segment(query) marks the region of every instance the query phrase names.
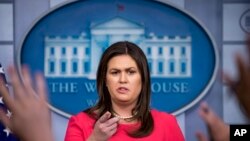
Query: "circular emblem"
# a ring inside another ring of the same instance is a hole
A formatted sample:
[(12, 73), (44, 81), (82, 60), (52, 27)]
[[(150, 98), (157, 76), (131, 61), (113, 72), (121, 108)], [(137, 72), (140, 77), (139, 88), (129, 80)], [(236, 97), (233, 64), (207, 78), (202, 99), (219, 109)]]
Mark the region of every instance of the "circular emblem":
[(241, 15), (240, 20), (240, 26), (244, 32), (249, 33), (250, 33), (250, 9), (247, 10)]
[(214, 81), (217, 70), (218, 62), (217, 51), (211, 37), (205, 28), (193, 17), (185, 11), (170, 5), (154, 1), (121, 0), (115, 4), (113, 0), (97, 0), (93, 1), (77, 1), (71, 2), (50, 11), (36, 21), (24, 38), (22, 44), (20, 45), (17, 59), (19, 67), (23, 64), (29, 65), (32, 73), (38, 71), (43, 72), (47, 82), (49, 103), (52, 110), (64, 116), (68, 117), (81, 111), (95, 104), (98, 98), (96, 87), (96, 72), (99, 60), (104, 50), (110, 45), (115, 42), (123, 40), (127, 40), (135, 43), (142, 48), (147, 57), (151, 73), (151, 80), (152, 96), (151, 107), (174, 114), (178, 114), (183, 112), (195, 104), (207, 93)]

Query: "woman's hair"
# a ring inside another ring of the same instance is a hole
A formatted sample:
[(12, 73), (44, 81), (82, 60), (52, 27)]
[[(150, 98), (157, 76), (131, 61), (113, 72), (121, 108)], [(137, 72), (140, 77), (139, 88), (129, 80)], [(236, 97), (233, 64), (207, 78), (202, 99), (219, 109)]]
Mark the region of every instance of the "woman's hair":
[(136, 63), (139, 70), (141, 76), (142, 86), (142, 87), (137, 103), (132, 112), (135, 116), (134, 119), (137, 119), (140, 123), (141, 126), (138, 129), (128, 133), (130, 136), (135, 137), (143, 137), (149, 135), (152, 131), (154, 127), (153, 119), (151, 114), (150, 111), (150, 105), (151, 89), (150, 74), (148, 65), (146, 57), (142, 50), (135, 44), (127, 41), (121, 41), (111, 45), (110, 47), (106, 49), (101, 58), (97, 72), (97, 89), (99, 96), (99, 100), (95, 106), (85, 111), (91, 115), (95, 115), (95, 119), (100, 117), (107, 111), (113, 111), (112, 107), (111, 98), (108, 90), (105, 83), (106, 83), (106, 76), (108, 64), (111, 58), (121, 55), (127, 55), (131, 56)]

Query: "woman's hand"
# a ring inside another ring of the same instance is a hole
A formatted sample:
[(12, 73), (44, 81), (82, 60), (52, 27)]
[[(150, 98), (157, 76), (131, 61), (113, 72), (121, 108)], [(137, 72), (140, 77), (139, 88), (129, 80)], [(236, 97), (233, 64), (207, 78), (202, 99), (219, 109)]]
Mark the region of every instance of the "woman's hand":
[[(22, 71), (23, 75), (23, 84), (18, 76), (16, 69), (14, 67), (10, 67), (8, 70), (10, 78), (12, 83), (13, 89), (13, 97), (10, 96), (4, 84), (0, 84), (0, 93), (3, 98), (4, 102), (13, 115), (9, 118), (7, 117), (5, 111), (0, 110), (0, 118), (2, 123), (6, 126), (16, 135), (22, 140), (27, 141), (53, 141), (51, 126), (50, 112), (47, 105), (46, 101), (47, 101), (45, 84), (43, 78), (42, 74), (37, 74), (35, 78), (36, 85), (33, 83), (27, 67), (23, 67)], [(37, 89), (36, 92), (32, 86), (35, 85)]]
[(102, 115), (96, 123), (94, 127), (94, 129), (90, 137), (89, 137), (88, 141), (107, 141), (112, 135), (116, 133), (119, 119), (117, 117), (109, 118), (111, 117), (111, 113), (109, 112), (107, 112), (103, 115)]

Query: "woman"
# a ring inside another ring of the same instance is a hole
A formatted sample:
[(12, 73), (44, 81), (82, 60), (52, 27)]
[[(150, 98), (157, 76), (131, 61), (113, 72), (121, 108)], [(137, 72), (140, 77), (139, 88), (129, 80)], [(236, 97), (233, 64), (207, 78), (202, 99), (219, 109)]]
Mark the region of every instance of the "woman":
[(150, 96), (151, 92), (150, 85), (150, 77), (148, 65), (146, 57), (141, 49), (136, 45), (126, 41), (114, 43), (104, 53), (101, 58), (97, 73), (97, 86), (99, 97), (98, 103), (93, 107), (70, 118), (66, 132), (65, 141), (83, 141), (87, 140), (89, 141), (124, 140), (128, 141), (133, 140), (137, 140), (150, 141), (154, 140), (161, 141), (165, 140), (172, 141), (183, 141), (184, 139), (176, 120), (172, 115), (152, 109), (150, 109)]

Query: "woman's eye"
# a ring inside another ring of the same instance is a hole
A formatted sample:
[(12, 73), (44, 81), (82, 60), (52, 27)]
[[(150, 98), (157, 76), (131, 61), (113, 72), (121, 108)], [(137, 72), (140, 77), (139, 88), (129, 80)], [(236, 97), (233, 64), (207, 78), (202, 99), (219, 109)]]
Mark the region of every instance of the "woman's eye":
[(110, 73), (113, 75), (117, 75), (119, 73), (116, 71)]
[(128, 71), (128, 74), (135, 74), (137, 72), (135, 71)]

